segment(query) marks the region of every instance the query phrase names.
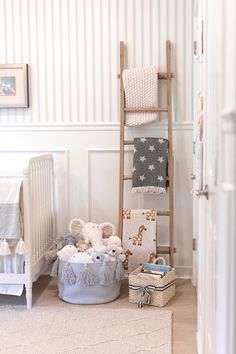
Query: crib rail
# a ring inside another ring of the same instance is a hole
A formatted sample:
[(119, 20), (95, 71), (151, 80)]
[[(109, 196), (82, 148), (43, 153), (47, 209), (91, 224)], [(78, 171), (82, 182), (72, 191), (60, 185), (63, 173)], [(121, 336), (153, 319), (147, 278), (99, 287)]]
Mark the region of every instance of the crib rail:
[(29, 209), (24, 211), (24, 237), (29, 256), (29, 261), (33, 267), (40, 259), (44, 257), (45, 252), (50, 246), (55, 233), (54, 208), (54, 183), (53, 158), (51, 154), (47, 154), (35, 157), (34, 157), (29, 160), (28, 168), (24, 172), (24, 189), (23, 187), (24, 195), (24, 206)]

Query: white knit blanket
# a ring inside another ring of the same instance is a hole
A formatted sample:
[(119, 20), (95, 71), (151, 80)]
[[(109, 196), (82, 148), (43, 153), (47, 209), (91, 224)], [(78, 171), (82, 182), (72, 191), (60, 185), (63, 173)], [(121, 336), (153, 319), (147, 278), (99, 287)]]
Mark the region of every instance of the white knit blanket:
[[(133, 69), (125, 69), (123, 72), (123, 82), (125, 94), (125, 104), (126, 108), (150, 108), (158, 106), (158, 71), (156, 67), (147, 67), (149, 68)], [(149, 123), (156, 120), (158, 116), (158, 113), (142, 112), (140, 113), (127, 113), (125, 123), (128, 126), (134, 126)]]
[(148, 257), (151, 252), (156, 252), (156, 210), (144, 209), (140, 209), (136, 210), (124, 209), (123, 212), (123, 247), (126, 258), (125, 266), (125, 270), (129, 273), (135, 269), (148, 260)]

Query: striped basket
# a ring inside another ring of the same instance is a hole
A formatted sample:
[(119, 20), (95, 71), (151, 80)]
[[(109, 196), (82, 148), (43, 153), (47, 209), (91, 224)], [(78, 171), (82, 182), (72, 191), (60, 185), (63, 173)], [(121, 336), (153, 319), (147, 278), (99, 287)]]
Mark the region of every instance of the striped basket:
[(170, 299), (174, 297), (175, 293), (175, 270), (174, 268), (169, 272), (162, 278), (153, 279), (151, 278), (144, 278), (137, 275), (142, 271), (142, 266), (141, 266), (129, 274), (129, 302), (133, 303), (137, 303), (140, 308), (145, 304), (147, 304), (160, 307), (164, 307), (170, 300)]

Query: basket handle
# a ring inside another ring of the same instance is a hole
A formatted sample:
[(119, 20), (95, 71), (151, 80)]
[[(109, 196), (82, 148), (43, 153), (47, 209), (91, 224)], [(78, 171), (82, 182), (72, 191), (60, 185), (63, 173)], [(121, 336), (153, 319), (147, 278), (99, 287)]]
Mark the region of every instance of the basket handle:
[(166, 262), (164, 258), (163, 257), (159, 257), (153, 261), (153, 264), (157, 264), (160, 259), (163, 263), (163, 265), (166, 265)]

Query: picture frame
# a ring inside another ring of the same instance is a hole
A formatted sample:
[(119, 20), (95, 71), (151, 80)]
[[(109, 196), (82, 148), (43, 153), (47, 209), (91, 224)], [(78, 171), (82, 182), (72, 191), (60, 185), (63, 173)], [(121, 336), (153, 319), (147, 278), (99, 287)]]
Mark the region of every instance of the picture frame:
[(18, 107), (25, 108), (29, 107), (28, 90), (28, 64), (0, 64), (0, 108), (16, 108)]

